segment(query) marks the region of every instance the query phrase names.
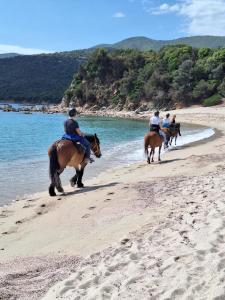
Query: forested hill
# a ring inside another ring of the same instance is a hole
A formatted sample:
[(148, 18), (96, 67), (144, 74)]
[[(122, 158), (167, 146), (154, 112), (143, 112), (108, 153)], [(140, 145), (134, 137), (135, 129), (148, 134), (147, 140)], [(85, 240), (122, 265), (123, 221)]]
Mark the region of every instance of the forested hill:
[(189, 45), (193, 47), (200, 48), (204, 47), (211, 48), (225, 47), (225, 37), (223, 36), (195, 36), (191, 37), (187, 37), (171, 40), (156, 40), (145, 37), (133, 37), (126, 39), (123, 40), (114, 44), (109, 44), (99, 45), (94, 48), (107, 48), (120, 49), (124, 49), (131, 48), (129, 49), (148, 50), (159, 50), (163, 47), (169, 45), (181, 45), (179, 44)]
[[(32, 55), (19, 55), (14, 53), (8, 54), (0, 54), (0, 100), (10, 100), (31, 102), (54, 103), (60, 102), (63, 96), (64, 92), (70, 84), (81, 63), (85, 62), (89, 56), (97, 47), (81, 50), (77, 50), (52, 54)], [(159, 51), (164, 45), (173, 44), (189, 44), (195, 47), (206, 47), (215, 48), (221, 46), (225, 46), (225, 37), (207, 36), (200, 36), (196, 37), (190, 37), (167, 41), (158, 41), (143, 37), (136, 37), (127, 39), (111, 45), (101, 45), (109, 51), (112, 52), (118, 49), (130, 49), (146, 50), (153, 49)], [(116, 62), (118, 63), (126, 61), (125, 56)], [(129, 51), (125, 51), (123, 55), (129, 57)], [(119, 68), (123, 70), (124, 66), (122, 64)], [(144, 61), (148, 61), (144, 56)], [(193, 50), (195, 53), (197, 50)]]
[(167, 46), (158, 51), (119, 50), (112, 52), (108, 52), (104, 49), (97, 49), (86, 63), (80, 67), (64, 97), (63, 102), (66, 106), (73, 105), (88, 108), (97, 108), (108, 107), (118, 109), (136, 109), (142, 106), (146, 108), (172, 108), (180, 104), (186, 105), (203, 103), (205, 105), (209, 105), (217, 103), (225, 94), (225, 48), (216, 49), (203, 48), (199, 49), (189, 46), (182, 45), (178, 46)]
[(21, 55), (13, 57), (0, 59), (0, 100), (10, 100), (27, 102), (32, 103), (36, 103), (40, 102), (45, 103), (59, 103), (61, 100), (65, 90), (70, 84), (74, 74), (78, 69), (79, 65), (87, 58), (88, 52), (84, 51), (74, 51), (70, 52), (67, 52), (51, 54), (35, 55)]

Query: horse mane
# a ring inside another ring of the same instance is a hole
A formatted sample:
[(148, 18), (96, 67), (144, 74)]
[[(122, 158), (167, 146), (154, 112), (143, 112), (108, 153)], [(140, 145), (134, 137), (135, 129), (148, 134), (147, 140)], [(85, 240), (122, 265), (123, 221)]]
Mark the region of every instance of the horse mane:
[(99, 145), (100, 143), (99, 139), (96, 134), (88, 134), (84, 136), (86, 137), (85, 138), (91, 143), (92, 143), (96, 140)]

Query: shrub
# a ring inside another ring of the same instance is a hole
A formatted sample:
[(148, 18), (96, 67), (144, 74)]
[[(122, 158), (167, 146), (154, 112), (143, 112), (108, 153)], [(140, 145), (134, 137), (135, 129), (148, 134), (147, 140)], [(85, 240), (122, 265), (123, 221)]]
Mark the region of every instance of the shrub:
[(216, 94), (212, 96), (203, 100), (203, 106), (212, 106), (217, 105), (221, 103), (221, 96), (218, 94)]

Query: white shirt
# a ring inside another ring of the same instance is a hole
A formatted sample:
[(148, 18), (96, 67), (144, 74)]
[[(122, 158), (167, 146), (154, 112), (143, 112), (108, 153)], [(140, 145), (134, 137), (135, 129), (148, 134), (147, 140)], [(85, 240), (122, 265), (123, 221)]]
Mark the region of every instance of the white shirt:
[(160, 125), (161, 123), (161, 119), (159, 117), (155, 116), (154, 116), (150, 118), (150, 124), (153, 125)]

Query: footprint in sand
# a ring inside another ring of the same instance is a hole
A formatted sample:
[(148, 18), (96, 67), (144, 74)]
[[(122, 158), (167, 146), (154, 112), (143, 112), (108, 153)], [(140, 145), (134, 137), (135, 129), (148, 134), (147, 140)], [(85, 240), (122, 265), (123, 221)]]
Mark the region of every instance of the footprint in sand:
[(86, 214), (81, 217), (82, 218), (87, 218), (91, 215), (90, 214)]
[(108, 202), (112, 200), (109, 198), (107, 199), (105, 199), (104, 202)]
[(21, 208), (28, 208), (32, 206), (30, 205), (26, 205)]
[(115, 192), (111, 192), (107, 193), (107, 195), (113, 195), (114, 193)]
[(89, 210), (93, 210), (97, 207), (93, 206), (88, 208)]
[(13, 233), (17, 232), (16, 231), (14, 227), (13, 229), (12, 229), (8, 231), (2, 232), (2, 235), (7, 235)]
[(8, 216), (4, 214), (0, 214), (0, 218), (4, 218), (8, 217)]
[(14, 223), (16, 224), (22, 224), (24, 222), (21, 220), (19, 220)]

